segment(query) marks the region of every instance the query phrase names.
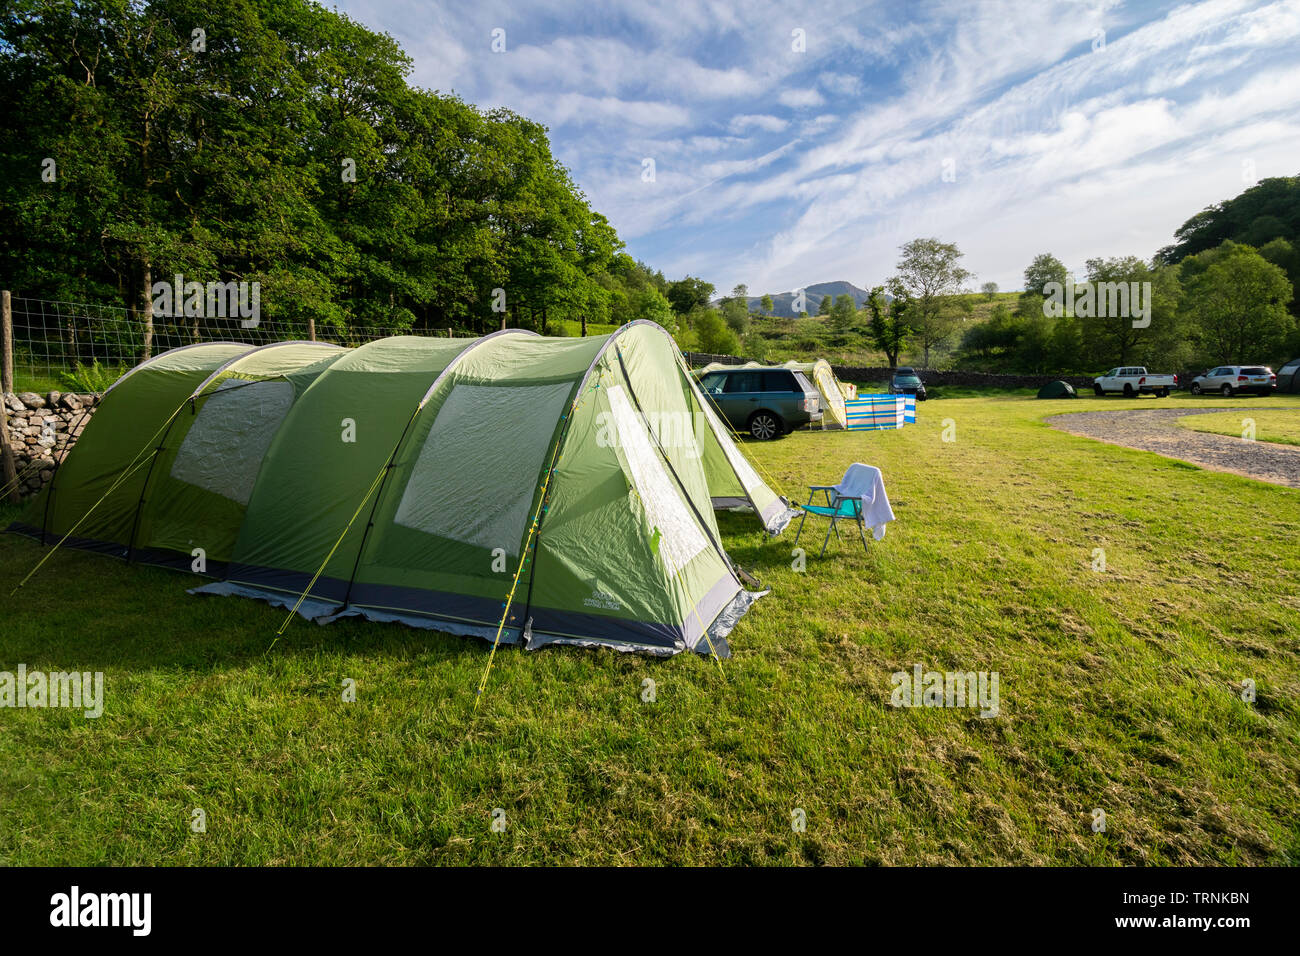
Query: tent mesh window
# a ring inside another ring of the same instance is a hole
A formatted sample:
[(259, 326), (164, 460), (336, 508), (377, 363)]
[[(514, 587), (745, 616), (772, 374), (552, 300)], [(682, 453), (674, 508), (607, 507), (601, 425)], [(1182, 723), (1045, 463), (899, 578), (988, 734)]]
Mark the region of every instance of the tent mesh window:
[(526, 386), (455, 385), (439, 411), (412, 470), (394, 518), (397, 524), (458, 542), (490, 549), (501, 548), (509, 555), (517, 557), (550, 443), (573, 387), (569, 381), (554, 384)]
[(293, 386), (286, 382), (228, 379), (204, 401), (178, 451), (170, 471), (171, 477), (247, 506), (260, 466), (279, 427), (293, 403)]

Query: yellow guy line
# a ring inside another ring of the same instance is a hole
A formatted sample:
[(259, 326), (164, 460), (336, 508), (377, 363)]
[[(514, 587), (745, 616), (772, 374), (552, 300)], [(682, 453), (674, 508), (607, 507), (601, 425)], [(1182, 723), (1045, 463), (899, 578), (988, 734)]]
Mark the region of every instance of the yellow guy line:
[[(477, 688), (473, 708), (476, 712), (483, 693), (486, 687), (514, 595), (523, 569), (527, 561), (533, 537), (539, 525), (540, 517), (545, 508), (550, 481), (553, 475), (560, 448), (567, 434), (567, 423), (557, 440), (542, 486), (537, 509), (533, 516), (517, 568), (503, 607), (503, 614), (498, 626), (486, 667)], [(564, 420), (571, 419), (584, 395), (580, 395), (575, 397)], [(599, 381), (592, 389), (599, 387)]]

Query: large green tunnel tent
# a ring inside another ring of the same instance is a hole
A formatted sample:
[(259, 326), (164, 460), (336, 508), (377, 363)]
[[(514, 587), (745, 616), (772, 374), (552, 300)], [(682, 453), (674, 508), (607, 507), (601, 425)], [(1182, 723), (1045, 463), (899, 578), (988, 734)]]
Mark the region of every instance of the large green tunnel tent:
[(79, 524), (68, 544), (196, 571), (195, 548), (206, 556), (208, 575), (222, 579), (196, 591), (249, 596), (292, 607), (318, 572), (299, 613), (323, 622), (354, 615), (493, 639), (516, 571), (522, 568), (501, 641), (535, 647), (551, 643), (597, 644), (656, 654), (726, 652), (725, 636), (758, 595), (746, 590), (721, 544), (713, 508), (743, 505), (755, 510), (769, 533), (780, 533), (795, 512), (757, 476), (697, 387), (670, 337), (654, 323), (635, 322), (607, 336), (565, 339), (509, 330), (473, 340), (394, 336), (349, 350), (313, 343), (285, 343), (260, 349), (225, 342), (193, 346), (160, 355), (123, 378), (109, 393), (47, 488), (12, 529), (52, 542)]

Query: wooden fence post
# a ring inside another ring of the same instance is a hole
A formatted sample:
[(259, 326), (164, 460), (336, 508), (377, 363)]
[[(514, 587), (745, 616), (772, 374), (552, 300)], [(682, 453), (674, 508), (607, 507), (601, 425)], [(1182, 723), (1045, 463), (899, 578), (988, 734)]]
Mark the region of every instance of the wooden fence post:
[(7, 289), (0, 294), (0, 394), (14, 392), (14, 366), (11, 293)]
[(308, 316), (308, 341), (316, 341), (316, 332), (314, 316)]
[(11, 293), (6, 289), (0, 295), (0, 480), (8, 491), (5, 497), (12, 503), (20, 501), (15, 458), (9, 436), (9, 410), (3, 396), (14, 391), (13, 347)]

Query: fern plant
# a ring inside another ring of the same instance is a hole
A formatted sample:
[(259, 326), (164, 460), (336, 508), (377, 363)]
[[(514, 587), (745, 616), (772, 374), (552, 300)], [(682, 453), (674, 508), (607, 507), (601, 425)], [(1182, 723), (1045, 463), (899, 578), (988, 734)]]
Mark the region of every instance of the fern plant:
[(85, 393), (101, 393), (105, 391), (126, 372), (126, 366), (120, 363), (114, 366), (105, 366), (100, 364), (97, 358), (88, 366), (78, 361), (71, 372), (64, 372), (61, 377), (64, 384), (70, 391)]

